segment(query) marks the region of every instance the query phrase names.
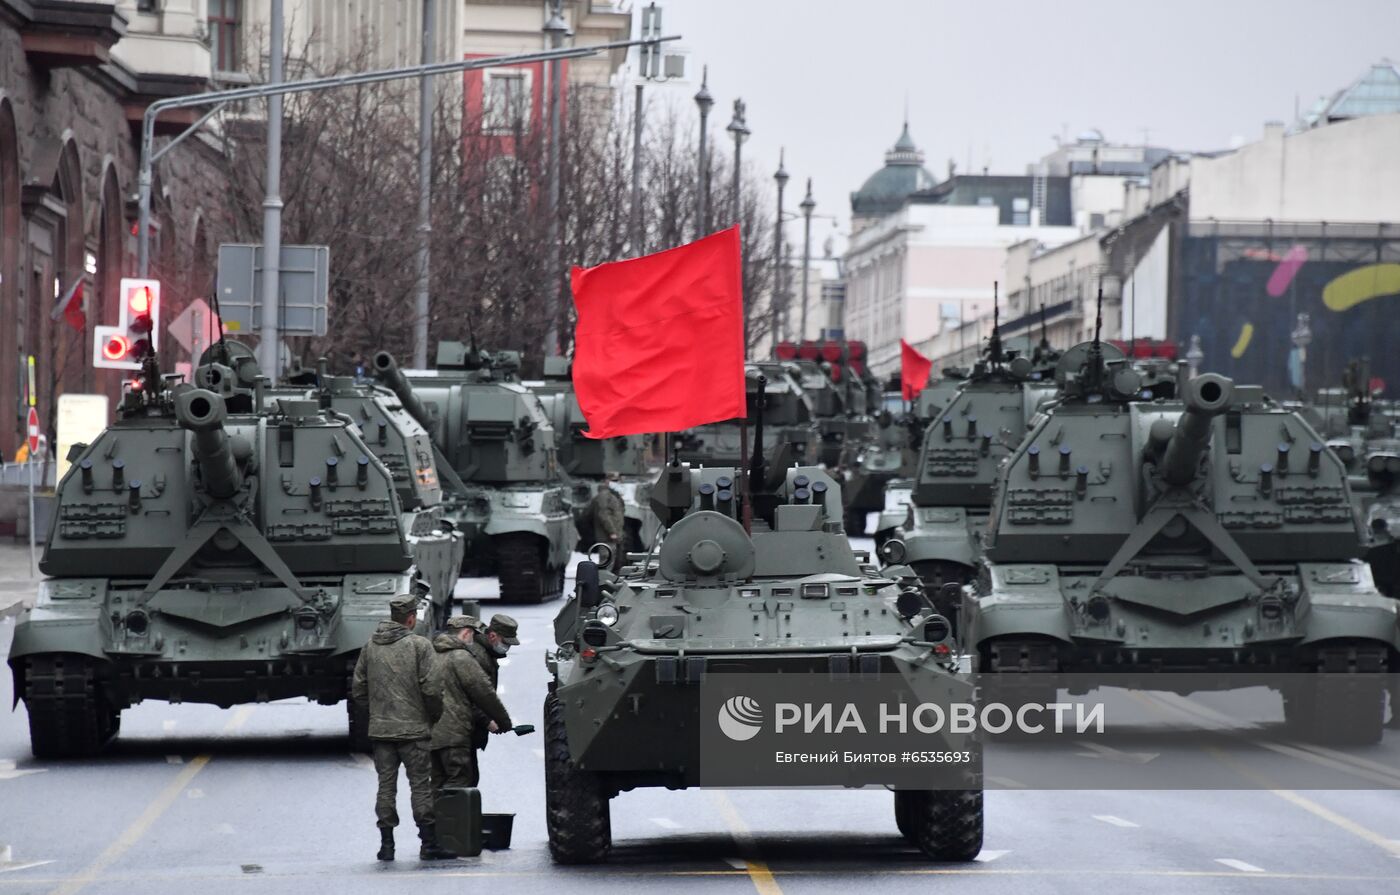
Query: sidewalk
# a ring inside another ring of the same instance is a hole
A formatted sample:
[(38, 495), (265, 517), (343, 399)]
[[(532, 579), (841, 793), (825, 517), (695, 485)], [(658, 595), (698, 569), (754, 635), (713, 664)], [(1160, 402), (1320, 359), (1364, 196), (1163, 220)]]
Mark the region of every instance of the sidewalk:
[(28, 543), (17, 542), (8, 538), (0, 538), (0, 618), (19, 614), (25, 606), (31, 605), (37, 586), (37, 579), (31, 577)]

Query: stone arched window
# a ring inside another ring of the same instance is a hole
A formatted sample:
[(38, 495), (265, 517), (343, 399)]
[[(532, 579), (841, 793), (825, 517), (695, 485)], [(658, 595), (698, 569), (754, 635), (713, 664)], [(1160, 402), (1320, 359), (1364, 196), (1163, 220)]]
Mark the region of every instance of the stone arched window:
[[(88, 302), (88, 331), (86, 337), (88, 346), (92, 345), (92, 328), (99, 324), (115, 324), (120, 317), (120, 280), (127, 272), (125, 249), (127, 238), (125, 231), (122, 194), (115, 164), (108, 162), (102, 179), (98, 222), (96, 294)], [(98, 387), (109, 396), (109, 409), (114, 409), (119, 400), (123, 371), (104, 371), (98, 376)]]
[(0, 453), (7, 459), (12, 458), (18, 446), (23, 422), (18, 400), (18, 381), (19, 367), (15, 360), (18, 345), (20, 254), (22, 221), (18, 143), (14, 112), (9, 99), (0, 91), (0, 358), (5, 358), (0, 364)]
[(55, 422), (56, 397), (64, 391), (81, 391), (91, 386), (89, 379), (91, 341), (86, 332), (76, 332), (61, 316), (55, 321), (51, 315), (56, 301), (85, 276), (84, 202), (81, 164), (76, 143), (71, 137), (64, 140), (51, 191), (65, 211), (57, 226), (53, 260), (52, 281), (46, 280), (30, 293), (30, 344), (41, 346), (38, 382), (40, 413), (46, 429), (52, 430)]

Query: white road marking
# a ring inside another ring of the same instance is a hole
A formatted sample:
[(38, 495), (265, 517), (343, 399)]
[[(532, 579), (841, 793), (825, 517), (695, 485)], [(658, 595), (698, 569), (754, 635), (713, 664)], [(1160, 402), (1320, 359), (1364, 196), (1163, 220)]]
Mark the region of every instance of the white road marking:
[(54, 860), (42, 860), (40, 861), (18, 862), (0, 861), (0, 873), (13, 872), (54, 863)]
[(14, 779), (28, 775), (46, 772), (48, 768), (34, 768), (20, 769), (16, 767), (16, 761), (5, 759), (0, 761), (0, 780), (7, 780)]
[(201, 799), (205, 795), (202, 789), (195, 788), (191, 788), (186, 791), (186, 797), (189, 799)]
[(168, 765), (180, 765), (184, 763), (182, 756), (176, 755), (168, 755), (164, 757)]
[(1140, 826), (1133, 822), (1111, 815), (1092, 815), (1094, 819), (1107, 824), (1124, 828), (1136, 828)]
[(983, 849), (974, 860), (977, 862), (988, 863), (996, 860), (1011, 852), (1008, 850), (991, 850)]
[(681, 825), (669, 818), (665, 817), (654, 817), (649, 820), (655, 824), (665, 829), (672, 830), (679, 829)]
[(1218, 858), (1214, 861), (1223, 865), (1242, 872), (1253, 873), (1263, 873), (1264, 869), (1241, 860), (1229, 858)]
[(1092, 751), (1074, 753), (1080, 757), (1099, 759), (1106, 759), (1130, 763), (1145, 764), (1157, 758), (1160, 753), (1147, 753), (1125, 752), (1100, 744), (1086, 741), (1083, 745)]
[(174, 730), (177, 725), (177, 720), (166, 720), (162, 722), (162, 729), (167, 732)]

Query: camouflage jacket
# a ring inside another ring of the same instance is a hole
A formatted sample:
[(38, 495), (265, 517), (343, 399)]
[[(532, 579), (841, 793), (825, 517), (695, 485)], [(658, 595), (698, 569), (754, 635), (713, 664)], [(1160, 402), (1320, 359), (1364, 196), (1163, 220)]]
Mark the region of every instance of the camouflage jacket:
[(625, 530), (625, 505), (621, 496), (605, 483), (599, 485), (591, 507), (595, 541), (604, 543), (615, 538), (620, 540)]
[[(494, 691), (498, 685), (499, 677), (499, 665), (497, 657), (493, 654), (489, 646), (480, 640), (475, 640), (465, 647), (489, 680)], [(479, 749), (485, 748), (489, 740), (487, 725), (490, 719), (479, 707), (474, 707), (472, 745)]]
[(369, 720), (368, 731), (370, 739), (408, 741), (429, 739), (432, 725), (442, 713), (442, 687), (436, 671), (432, 646), (426, 638), (416, 635), (399, 623), (386, 620), (382, 622), (360, 654), (353, 675), (351, 698), (359, 705), (368, 708)]
[(438, 673), (443, 685), (443, 713), (433, 728), (431, 745), (433, 749), (471, 745), (478, 714), (495, 722), (500, 730), (509, 730), (513, 725), (507, 710), (497, 695), (491, 681), (463, 642), (450, 634), (443, 633), (435, 637), (432, 642), (437, 654)]

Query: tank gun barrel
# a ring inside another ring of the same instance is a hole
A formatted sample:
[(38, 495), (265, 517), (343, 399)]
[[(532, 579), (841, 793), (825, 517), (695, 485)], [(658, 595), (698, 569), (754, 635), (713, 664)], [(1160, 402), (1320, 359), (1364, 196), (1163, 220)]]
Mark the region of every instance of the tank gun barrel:
[(392, 354), (386, 351), (379, 351), (373, 356), (372, 363), (374, 374), (379, 381), (392, 390), (412, 417), (421, 425), (430, 432), (434, 430), (433, 422), (425, 407), (415, 394), (411, 385), (404, 376)]
[(1208, 447), (1211, 431), (1211, 421), (1229, 406), (1233, 389), (1233, 381), (1217, 374), (1203, 374), (1190, 380), (1183, 391), (1185, 410), (1179, 418), (1162, 453), (1161, 468), (1163, 479), (1172, 485), (1183, 486), (1193, 482), (1202, 455)]
[(214, 392), (204, 389), (191, 389), (180, 394), (175, 401), (175, 417), (180, 426), (192, 433), (194, 457), (199, 466), (206, 491), (210, 496), (220, 499), (232, 498), (238, 491), (242, 482), (235, 455), (224, 425), (228, 415), (224, 399)]

